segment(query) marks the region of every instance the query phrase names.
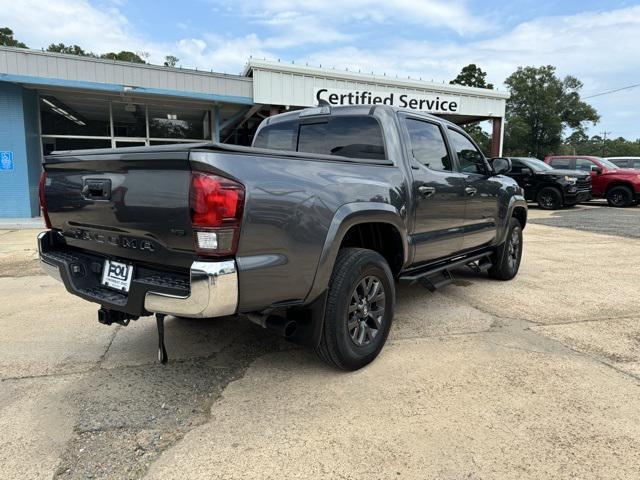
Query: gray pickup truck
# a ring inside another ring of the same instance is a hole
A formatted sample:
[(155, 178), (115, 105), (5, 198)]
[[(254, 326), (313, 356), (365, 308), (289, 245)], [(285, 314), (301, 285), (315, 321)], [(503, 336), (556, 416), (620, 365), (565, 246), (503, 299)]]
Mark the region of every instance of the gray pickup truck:
[(293, 341), (314, 348), (323, 360), (341, 369), (355, 370), (371, 362), (384, 346), (393, 320), (396, 282), (418, 282), (432, 290), (451, 281), (451, 269), (467, 266), (504, 281), (517, 275), (522, 252), (522, 232), (528, 218), (524, 193), (515, 181), (503, 175), (511, 167), (508, 159), (498, 158), (488, 162), (469, 136), (459, 127), (435, 116), (381, 106), (321, 107), (290, 112), (265, 119), (255, 134), (253, 147), (206, 143), (60, 152), (45, 157), (40, 187), (41, 207), (48, 229), (39, 235), (40, 260), (44, 271), (63, 282), (68, 292), (100, 305), (98, 318), (101, 323), (126, 325), (139, 317), (157, 314), (160, 361), (166, 361), (163, 321), (165, 315), (200, 318), (245, 314), (249, 319)]

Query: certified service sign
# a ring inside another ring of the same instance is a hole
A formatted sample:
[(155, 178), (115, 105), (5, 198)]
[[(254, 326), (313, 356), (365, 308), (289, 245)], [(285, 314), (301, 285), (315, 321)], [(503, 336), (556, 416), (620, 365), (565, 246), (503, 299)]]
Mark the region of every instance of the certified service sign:
[(372, 105), (381, 104), (422, 111), (436, 113), (458, 113), (460, 102), (460, 97), (430, 93), (382, 92), (376, 91), (324, 88), (315, 89), (315, 97), (316, 105), (320, 100), (324, 100), (333, 105)]

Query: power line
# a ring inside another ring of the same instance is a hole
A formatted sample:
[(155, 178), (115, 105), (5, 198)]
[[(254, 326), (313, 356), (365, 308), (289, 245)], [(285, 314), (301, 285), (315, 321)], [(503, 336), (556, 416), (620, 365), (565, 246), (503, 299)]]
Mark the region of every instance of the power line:
[(640, 83), (636, 83), (638, 84), (635, 84), (619, 88), (606, 91), (591, 95), (583, 97), (583, 99), (587, 99), (601, 96), (613, 93), (638, 87), (640, 86)]

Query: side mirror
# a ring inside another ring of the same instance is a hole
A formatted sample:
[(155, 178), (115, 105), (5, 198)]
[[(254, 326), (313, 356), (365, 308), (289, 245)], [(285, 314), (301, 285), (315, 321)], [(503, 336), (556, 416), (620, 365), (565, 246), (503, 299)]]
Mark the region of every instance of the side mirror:
[(499, 175), (508, 173), (511, 169), (511, 159), (504, 157), (498, 157), (496, 158), (491, 158), (490, 162), (494, 175)]
[(526, 176), (533, 175), (533, 171), (531, 168), (527, 167), (522, 167), (521, 173)]
[(591, 169), (592, 172), (594, 172), (599, 175), (600, 174), (602, 174), (603, 170), (601, 167), (597, 166), (592, 166)]

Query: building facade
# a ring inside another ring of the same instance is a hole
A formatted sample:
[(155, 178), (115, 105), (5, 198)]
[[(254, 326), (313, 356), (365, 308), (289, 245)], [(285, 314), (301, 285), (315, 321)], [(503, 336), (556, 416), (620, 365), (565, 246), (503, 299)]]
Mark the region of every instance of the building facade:
[(39, 216), (38, 187), (42, 156), (56, 150), (134, 146), (206, 141), (248, 144), (258, 124), (267, 116), (289, 109), (317, 105), (319, 98), (334, 104), (382, 103), (431, 112), (459, 124), (491, 119), (493, 123), (492, 155), (500, 155), (506, 94), (489, 90), (378, 76), (274, 62), (249, 60), (242, 75), (234, 75), (124, 62), (6, 47), (0, 47), (0, 218), (25, 218)]

